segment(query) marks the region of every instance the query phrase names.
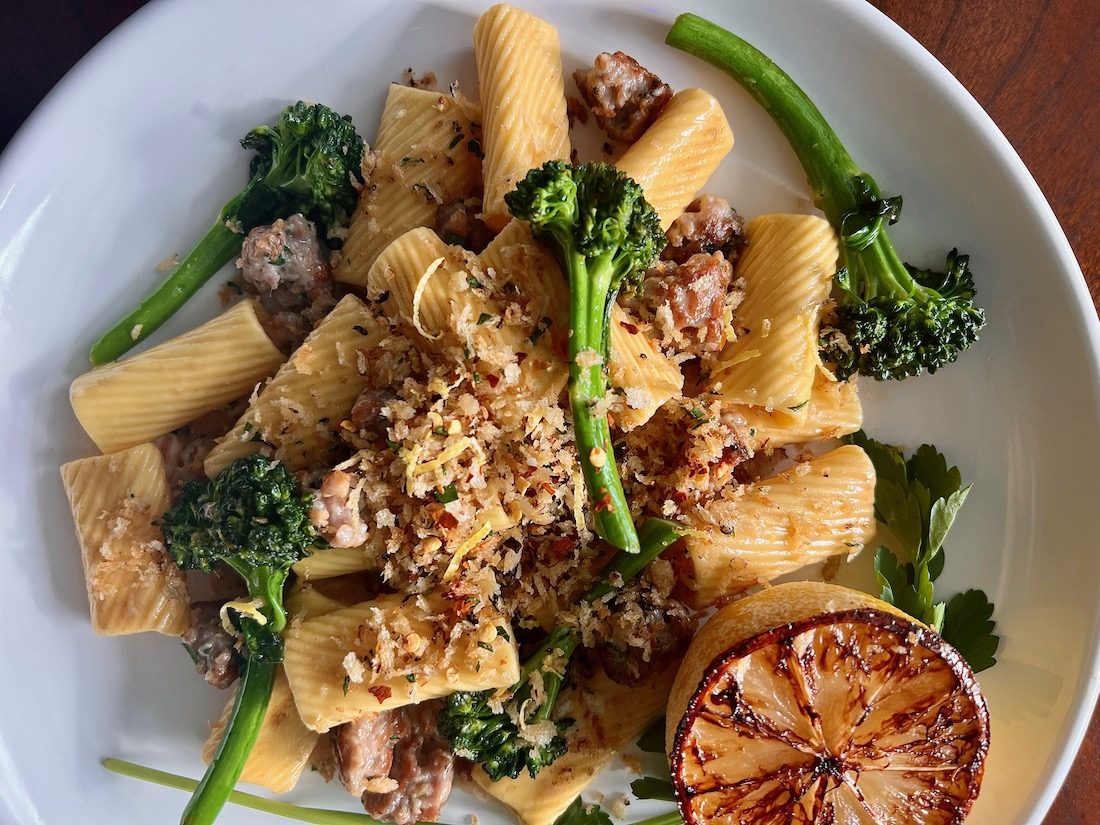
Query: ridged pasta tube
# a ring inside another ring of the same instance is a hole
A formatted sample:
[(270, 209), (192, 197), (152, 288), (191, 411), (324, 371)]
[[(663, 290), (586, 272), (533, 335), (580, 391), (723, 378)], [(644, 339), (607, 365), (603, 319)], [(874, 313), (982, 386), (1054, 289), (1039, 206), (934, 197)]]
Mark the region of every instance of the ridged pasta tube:
[(799, 568), (840, 554), (855, 555), (875, 532), (874, 505), (875, 471), (868, 457), (859, 446), (846, 445), (764, 480), (752, 483), (737, 500), (719, 500), (701, 506), (688, 514), (690, 529), (686, 530), (683, 555), (674, 560), (688, 605), (698, 609)]
[(746, 226), (747, 249), (738, 263), (736, 274), (746, 281), (745, 297), (736, 312), (735, 325), (739, 336), (722, 350), (710, 375), (710, 388), (728, 401), (762, 407), (783, 416), (804, 419), (814, 379), (820, 367), (818, 337), (821, 308), (828, 297), (836, 269), (838, 247), (835, 234), (827, 221), (814, 215), (772, 214), (756, 218)]
[(324, 318), (252, 401), (233, 429), (218, 441), (205, 460), (204, 468), (208, 476), (213, 477), (238, 458), (253, 454), (265, 444), (275, 448), (275, 456), (293, 471), (324, 463), (337, 439), (337, 428), (366, 384), (359, 371), (359, 351), (372, 349), (385, 335), (364, 303), (354, 296), (348, 295)]
[(737, 410), (743, 419), (754, 450), (765, 450), (786, 445), (840, 437), (858, 431), (862, 425), (862, 410), (855, 377), (846, 381), (838, 381), (824, 375), (825, 368), (821, 367), (814, 379), (809, 400), (802, 418), (770, 412), (761, 407), (742, 406)]
[(378, 256), (394, 239), (413, 228), (434, 225), (437, 206), (477, 194), (481, 184), (482, 165), (480, 158), (470, 149), (475, 133), (468, 109), (451, 96), (397, 84), (391, 84), (374, 146), (374, 164), (353, 215), (334, 273), (335, 280), (365, 287), (367, 275)]
[(550, 160), (569, 160), (570, 145), (558, 32), (548, 23), (524, 11), (505, 4), (491, 6), (479, 17), (474, 29), (474, 45), (483, 115), (484, 175), (484, 220), (493, 229), (502, 229), (510, 218), (503, 199), (529, 171)]
[(272, 375), (285, 358), (264, 331), (259, 318), (265, 312), (253, 301), (245, 300), (201, 326), (142, 353), (94, 369), (72, 381), (70, 399), (77, 418), (101, 451), (107, 453), (150, 441), (250, 393), (259, 382)]
[(733, 134), (718, 101), (710, 94), (700, 89), (685, 89), (675, 94), (667, 106), (637, 142), (631, 145), (616, 163), (617, 167), (641, 185), (647, 200), (658, 212), (663, 227), (667, 229), (692, 201), (733, 146)]
[[(279, 670), (275, 679), (269, 703), (257, 737), (244, 765), (239, 782), (261, 786), (275, 793), (287, 793), (295, 787), (317, 744), (319, 734), (305, 727), (298, 713), (284, 672)], [(210, 734), (204, 744), (202, 755), (204, 762), (210, 763), (219, 744), (231, 714), (235, 700), (231, 699), (219, 719), (212, 724)]]
[(284, 666), (300, 715), (308, 728), (321, 732), (366, 714), (437, 698), (458, 691), (476, 691), (508, 687), (519, 678), (518, 656), (510, 626), (502, 620), (480, 623), (450, 640), (455, 621), (453, 608), (438, 595), (408, 598), (403, 594), (388, 594), (357, 605), (291, 624), (286, 632)]
[(116, 453), (77, 460), (61, 466), (61, 474), (73, 515), (84, 568), (93, 629), (106, 636), (152, 631), (179, 637), (190, 624), (189, 599), (182, 573), (165, 552), (163, 534), (155, 522), (168, 508), (169, 492), (161, 454), (153, 444), (145, 444)]

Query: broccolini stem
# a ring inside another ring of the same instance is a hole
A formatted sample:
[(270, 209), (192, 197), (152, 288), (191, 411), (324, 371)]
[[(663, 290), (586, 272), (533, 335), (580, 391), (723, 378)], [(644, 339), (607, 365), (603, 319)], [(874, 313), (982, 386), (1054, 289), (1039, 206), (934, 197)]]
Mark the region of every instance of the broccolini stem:
[(789, 76), (769, 58), (753, 46), (725, 29), (694, 14), (686, 13), (678, 17), (666, 36), (665, 43), (704, 60), (733, 78), (765, 109), (790, 142), (807, 174), (815, 202), (839, 233), (844, 215), (859, 206), (860, 198), (855, 179), (861, 172), (817, 107)]
[(114, 325), (92, 345), (89, 361), (95, 366), (113, 361), (150, 335), (178, 310), (184, 303), (224, 265), (233, 259), (240, 251), (244, 239), (244, 235), (229, 229), (220, 218), (172, 273), (128, 315)]
[[(543, 721), (549, 719), (556, 704), (557, 699), (565, 680), (564, 676), (565, 664), (569, 661), (580, 641), (579, 634), (572, 628), (558, 627), (552, 632), (543, 646), (524, 666), (524, 680), (529, 680), (531, 674), (537, 670), (541, 673), (543, 682), (544, 700), (533, 717), (533, 721)], [(555, 654), (556, 663), (561, 663), (560, 671), (552, 668), (542, 669), (548, 658)]]
[[(633, 579), (681, 536), (676, 524), (663, 519), (649, 518), (638, 533), (641, 551), (633, 555), (621, 550), (605, 565), (596, 582), (586, 591), (582, 599), (589, 602), (595, 601)], [(558, 663), (568, 662), (580, 641), (576, 628), (568, 625), (558, 625), (546, 638), (537, 651), (524, 664), (519, 681), (513, 690), (513, 694), (525, 689), (534, 671), (541, 671), (547, 696), (535, 717), (541, 719), (548, 719), (564, 681), (563, 674), (542, 668), (553, 651), (559, 651)]]
[(181, 825), (212, 825), (235, 787), (264, 720), (279, 664), (252, 658), (246, 659), (237, 692), (236, 700), (221, 741), (203, 777), (187, 805), (181, 819)]
[[(226, 562), (245, 580), (249, 597), (262, 600), (264, 604), (262, 609), (269, 622), (264, 628), (266, 632), (264, 639), (276, 638), (286, 626), (286, 612), (283, 603), (283, 590), (290, 571), (285, 568), (255, 567), (226, 558)], [(281, 640), (277, 646), (281, 656)]]
[(661, 518), (647, 518), (638, 532), (641, 552), (636, 554), (617, 553), (607, 564), (601, 572), (597, 580), (584, 595), (585, 600), (591, 602), (607, 594), (617, 587), (616, 578), (628, 583), (637, 576), (656, 558), (681, 537), (680, 530), (676, 523)]
[[(230, 795), (228, 801), (234, 804), (289, 819), (319, 825), (385, 825), (382, 821), (361, 813), (300, 806), (234, 790)], [(158, 770), (115, 758), (104, 758), (101, 763), (105, 768), (117, 774), (182, 791), (194, 791), (199, 783), (193, 779)]]
[(579, 460), (593, 510), (596, 532), (610, 544), (631, 554), (638, 554), (640, 547), (638, 537), (619, 477), (606, 414), (608, 339), (604, 324), (612, 274), (610, 264), (589, 269), (583, 256), (574, 253), (570, 267), (570, 284), (569, 395)]
[(675, 810), (667, 813), (658, 815), (632, 823), (630, 825), (683, 825), (684, 821), (679, 812)]

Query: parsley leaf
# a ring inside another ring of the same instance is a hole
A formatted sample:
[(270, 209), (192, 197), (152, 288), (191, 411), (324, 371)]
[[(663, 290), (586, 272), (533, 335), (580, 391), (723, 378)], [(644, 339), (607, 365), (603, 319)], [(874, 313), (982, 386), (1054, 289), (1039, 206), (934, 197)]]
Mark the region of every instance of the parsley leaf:
[(995, 654), (999, 644), (999, 637), (993, 634), (995, 623), (992, 619), (993, 605), (983, 591), (971, 589), (955, 595), (947, 603), (943, 623), (942, 636), (956, 648), (976, 672), (984, 670), (996, 664)]
[(439, 490), (433, 491), (433, 495), (440, 504), (447, 504), (458, 500), (458, 494), (454, 482)]
[(999, 639), (994, 633), (993, 606), (981, 590), (970, 590), (955, 596), (947, 603), (936, 601), (934, 584), (944, 569), (945, 559), (944, 541), (970, 491), (970, 485), (964, 486), (959, 468), (948, 465), (946, 457), (931, 444), (923, 444), (907, 461), (900, 450), (872, 439), (860, 430), (846, 440), (863, 448), (874, 465), (877, 476), (874, 507), (876, 519), (888, 528), (903, 553), (904, 562), (890, 549), (881, 546), (875, 555), (874, 567), (882, 598), (937, 631), (960, 652), (976, 672), (992, 666)]
[(657, 753), (664, 754), (665, 750), (665, 717), (661, 717), (652, 723), (645, 731), (637, 741), (637, 747), (644, 752), (649, 753)]
[(650, 799), (666, 801), (675, 801), (675, 795), (672, 783), (669, 779), (650, 776), (646, 776), (630, 782), (631, 792), (639, 799)]
[(609, 815), (596, 804), (585, 804), (579, 795), (555, 821), (554, 825), (612, 825)]

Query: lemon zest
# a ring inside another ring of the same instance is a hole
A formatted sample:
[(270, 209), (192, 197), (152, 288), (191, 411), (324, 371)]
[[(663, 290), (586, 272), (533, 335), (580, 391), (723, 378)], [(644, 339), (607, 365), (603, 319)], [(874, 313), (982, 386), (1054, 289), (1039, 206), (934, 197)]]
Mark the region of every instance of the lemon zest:
[(232, 610), (255, 621), (259, 625), (264, 626), (268, 624), (268, 618), (260, 611), (266, 604), (265, 600), (260, 598), (232, 600), (222, 605), (219, 612), (222, 628), (228, 633), (234, 636), (240, 636), (240, 633), (230, 620), (229, 611)]
[(439, 257), (430, 263), (417, 282), (413, 296), (411, 322), (416, 331), (429, 340), (437, 340), (442, 337), (442, 333), (431, 334), (422, 326), (419, 316), (420, 306), (427, 283), (444, 262), (444, 257)]
[(474, 445), (473, 439), (468, 436), (464, 436), (442, 450), (436, 458), (413, 466), (412, 472), (414, 476), (430, 472), (440, 468), (448, 461), (461, 454)]
[(587, 527), (584, 512), (584, 508), (585, 492), (582, 474), (578, 468), (572, 471), (573, 480), (572, 511), (579, 535), (584, 536), (587, 531)]
[(413, 485), (416, 473), (417, 463), (423, 447), (419, 444), (414, 444), (407, 452), (403, 451), (401, 457), (405, 464), (405, 487), (407, 495), (412, 495)]
[(458, 573), (462, 562), (467, 554), (492, 533), (492, 524), (487, 520), (455, 550), (442, 577), (442, 582), (447, 582), (453, 579)]

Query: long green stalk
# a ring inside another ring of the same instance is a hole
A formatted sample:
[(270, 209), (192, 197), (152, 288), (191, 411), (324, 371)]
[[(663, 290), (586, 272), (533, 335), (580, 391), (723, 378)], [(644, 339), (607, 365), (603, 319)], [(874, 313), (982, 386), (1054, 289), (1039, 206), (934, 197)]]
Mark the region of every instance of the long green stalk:
[(235, 787), (264, 720), (279, 664), (253, 658), (246, 659), (238, 688), (235, 703), (226, 727), (224, 735), (203, 777), (181, 816), (181, 825), (212, 825)]
[[(366, 814), (300, 806), (234, 790), (229, 796), (228, 801), (239, 806), (314, 825), (387, 825)], [(154, 769), (116, 758), (106, 758), (101, 761), (105, 768), (117, 774), (183, 791), (194, 791), (200, 783), (193, 779)]]
[(859, 206), (861, 198), (856, 181), (861, 172), (820, 111), (789, 75), (758, 49), (736, 35), (697, 15), (686, 13), (678, 17), (666, 36), (666, 44), (700, 58), (720, 69), (739, 83), (768, 113), (790, 142), (807, 174), (816, 204), (825, 214), (831, 224), (839, 230), (845, 214)]
[(244, 240), (244, 235), (229, 229), (220, 218), (174, 271), (130, 313), (111, 327), (92, 346), (89, 359), (94, 366), (109, 363), (149, 336), (169, 318), (204, 284), (223, 266), (239, 254)]
[[(320, 825), (389, 825), (366, 814), (302, 806), (262, 797), (244, 792), (235, 791), (230, 795), (229, 803), (292, 820)], [(183, 791), (192, 791), (199, 785), (196, 780), (147, 767), (115, 758), (104, 758), (101, 763), (106, 769), (123, 776)], [(641, 820), (631, 825), (682, 825), (682, 820), (676, 811)], [(415, 825), (430, 825), (430, 823), (418, 823)]]
[[(605, 324), (605, 299), (609, 292), (612, 270), (610, 265), (589, 267), (583, 255), (574, 253), (568, 269), (570, 281), (569, 396), (578, 454), (598, 534), (615, 547), (636, 555), (640, 549), (639, 539), (620, 480), (605, 409), (608, 388), (607, 373), (609, 354)], [(595, 282), (588, 276), (595, 271)]]

